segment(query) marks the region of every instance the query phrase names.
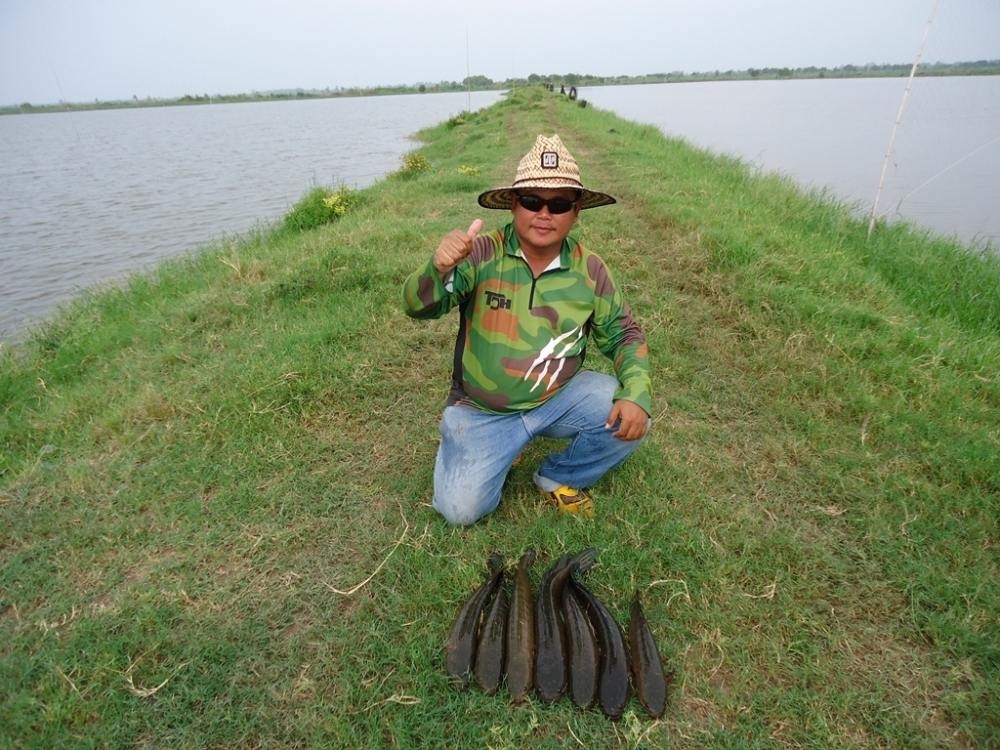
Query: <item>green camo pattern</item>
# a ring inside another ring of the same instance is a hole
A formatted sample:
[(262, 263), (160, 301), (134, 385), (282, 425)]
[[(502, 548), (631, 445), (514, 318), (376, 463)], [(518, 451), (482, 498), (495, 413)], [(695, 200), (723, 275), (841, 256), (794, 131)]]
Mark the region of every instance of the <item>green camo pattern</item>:
[(471, 254), (456, 267), (447, 288), (430, 260), (406, 280), (403, 287), (404, 310), (408, 316), (419, 319), (438, 318), (457, 306), (461, 312), (450, 402), (466, 401), (493, 413), (507, 413), (534, 408), (548, 399), (582, 367), (589, 338), (611, 360), (620, 384), (614, 398), (633, 401), (651, 415), (651, 393), (646, 339), (602, 259), (568, 236), (561, 249), (559, 268), (549, 269), (535, 278), (522, 255), (511, 223), (500, 230), (476, 237)]

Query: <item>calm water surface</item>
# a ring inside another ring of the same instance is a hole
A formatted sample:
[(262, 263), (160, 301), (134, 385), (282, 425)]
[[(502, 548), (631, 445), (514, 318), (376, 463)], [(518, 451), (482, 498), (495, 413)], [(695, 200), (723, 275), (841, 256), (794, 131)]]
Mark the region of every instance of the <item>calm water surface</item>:
[[(702, 148), (732, 155), (767, 172), (781, 172), (807, 187), (828, 190), (866, 216), (872, 211), (892, 133), (907, 84), (906, 78), (686, 83), (583, 88), (578, 96), (625, 118), (653, 125)], [(914, 78), (896, 135), (876, 213), (890, 220), (904, 219), (975, 247), (1000, 246), (1000, 76)]]
[[(0, 342), (21, 338), (26, 328), (87, 287), (148, 268), (160, 260), (277, 220), (313, 185), (365, 187), (400, 167), (400, 157), (415, 146), (408, 135), (467, 109), (478, 110), (500, 99), (497, 92), (400, 96), (65, 113), (0, 117)], [(871, 210), (906, 78), (693, 83), (587, 88), (579, 96), (628, 119), (649, 123), (701, 147), (734, 155), (763, 170), (782, 172), (807, 187), (826, 189), (866, 214)], [(879, 205), (879, 215), (912, 221), (975, 246), (1000, 244), (1000, 77), (915, 78), (895, 142)]]
[(151, 267), (158, 261), (278, 219), (314, 185), (365, 187), (401, 167), (401, 156), (416, 147), (409, 134), (466, 110), (486, 107), (501, 97), (496, 91), (355, 98), (59, 113), (0, 117), (0, 341), (17, 340), (26, 329), (85, 288)]

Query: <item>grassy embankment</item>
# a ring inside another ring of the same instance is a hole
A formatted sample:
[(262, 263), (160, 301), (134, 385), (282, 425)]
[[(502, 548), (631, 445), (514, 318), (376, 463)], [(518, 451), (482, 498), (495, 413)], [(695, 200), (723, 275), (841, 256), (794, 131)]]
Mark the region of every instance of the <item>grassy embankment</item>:
[[(362, 192), (346, 216), (318, 230), (248, 235), (86, 300), (41, 329), (22, 349), (2, 351), (0, 495), (0, 747), (704, 747), (925, 748), (997, 747), (1000, 742), (1000, 578), (997, 561), (1000, 473), (1000, 263), (902, 227), (880, 227), (871, 241), (846, 209), (632, 123), (537, 90), (524, 90), (485, 111), (423, 133), (428, 170), (405, 170)], [(505, 215), (475, 207), (476, 192), (505, 181), (538, 132), (559, 132), (583, 165), (585, 180), (620, 197), (621, 205), (583, 214), (580, 237), (610, 260), (648, 334), (654, 367), (656, 431), (638, 455), (595, 488), (599, 513), (593, 522), (560, 516), (540, 504), (529, 478), (540, 444), (514, 469), (499, 513), (469, 530), (449, 529), (428, 506), (437, 420), (445, 393), (456, 319), (418, 324), (399, 312), (399, 285), (446, 231), (479, 216), (495, 226)], [(648, 617), (676, 678), (666, 719), (654, 724), (634, 704), (617, 725), (561, 702), (510, 707), (506, 698), (448, 687), (441, 648), (456, 608), (483, 576), (487, 554), (497, 549), (510, 562), (532, 545), (543, 563), (589, 544), (601, 549), (589, 583), (624, 623), (633, 588), (644, 592)]]

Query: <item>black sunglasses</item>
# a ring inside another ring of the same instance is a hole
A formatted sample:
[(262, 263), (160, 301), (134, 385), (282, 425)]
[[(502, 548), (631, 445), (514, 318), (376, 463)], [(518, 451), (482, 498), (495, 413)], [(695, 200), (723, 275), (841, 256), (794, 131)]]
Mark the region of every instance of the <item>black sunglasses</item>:
[(539, 212), (543, 207), (547, 207), (550, 213), (554, 215), (567, 213), (573, 209), (577, 202), (560, 196), (546, 200), (536, 195), (530, 194), (525, 195), (517, 195), (517, 201), (522, 207), (531, 212)]

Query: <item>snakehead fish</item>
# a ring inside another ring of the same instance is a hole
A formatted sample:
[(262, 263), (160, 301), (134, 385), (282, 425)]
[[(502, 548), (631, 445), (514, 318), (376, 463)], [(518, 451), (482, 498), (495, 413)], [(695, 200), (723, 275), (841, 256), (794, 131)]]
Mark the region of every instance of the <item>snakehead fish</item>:
[(571, 584), (585, 604), (588, 615), (595, 632), (600, 650), (598, 676), (598, 702), (603, 713), (613, 721), (621, 717), (630, 696), (629, 665), (623, 634), (620, 627), (611, 614), (599, 599), (575, 578), (571, 578)]
[(489, 575), (462, 606), (452, 626), (446, 646), (446, 660), (447, 670), (453, 684), (463, 688), (468, 684), (475, 654), (476, 641), (481, 619), (487, 602), (500, 583), (504, 568), (503, 559), (497, 554), (492, 554), (488, 561)]
[(666, 709), (667, 685), (659, 652), (642, 607), (638, 589), (631, 604), (629, 630), (629, 642), (632, 677), (638, 699), (647, 712), (654, 718), (660, 718)]
[(596, 558), (596, 549), (590, 548), (573, 557), (564, 555), (551, 566), (545, 574), (539, 586), (535, 612), (536, 646), (535, 675), (535, 686), (540, 698), (548, 703), (557, 700), (565, 690), (567, 679), (566, 642), (560, 604), (563, 589), (569, 576), (576, 571), (589, 569)]
[(506, 629), (509, 606), (509, 598), (502, 578), (481, 628), (475, 656), (474, 671), (477, 683), (488, 695), (497, 692), (504, 673)]
[(580, 602), (571, 584), (563, 587), (561, 602), (566, 631), (566, 646), (568, 670), (568, 692), (574, 704), (579, 708), (588, 709), (593, 705), (597, 693), (598, 677), (598, 648), (594, 632), (583, 606)]
[(506, 637), (506, 656), (505, 661), (508, 689), (514, 703), (521, 703), (533, 687), (534, 677), (535, 639), (534, 610), (531, 585), (529, 577), (529, 569), (534, 562), (536, 554), (534, 549), (528, 549), (520, 558), (515, 576), (513, 593), (508, 614), (508, 623)]

